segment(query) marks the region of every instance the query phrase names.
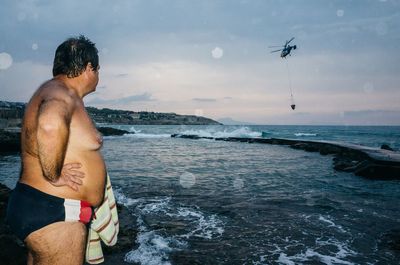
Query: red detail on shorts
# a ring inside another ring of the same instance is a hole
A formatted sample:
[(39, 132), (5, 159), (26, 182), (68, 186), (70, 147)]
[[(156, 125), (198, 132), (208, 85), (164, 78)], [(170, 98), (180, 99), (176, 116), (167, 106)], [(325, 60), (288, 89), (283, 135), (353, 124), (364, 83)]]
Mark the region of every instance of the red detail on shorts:
[(82, 223), (86, 224), (90, 222), (92, 215), (92, 209), (89, 203), (85, 201), (81, 201), (80, 215), (79, 218)]

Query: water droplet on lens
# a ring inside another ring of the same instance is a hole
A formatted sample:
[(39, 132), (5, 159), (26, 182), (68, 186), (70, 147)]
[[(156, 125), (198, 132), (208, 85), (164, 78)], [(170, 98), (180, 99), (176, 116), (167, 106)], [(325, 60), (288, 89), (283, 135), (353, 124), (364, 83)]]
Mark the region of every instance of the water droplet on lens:
[(37, 50), (38, 48), (38, 44), (37, 43), (33, 43), (32, 46), (32, 50)]
[(212, 52), (212, 57), (216, 59), (218, 59), (222, 58), (223, 54), (223, 49), (219, 48), (221, 47), (216, 47), (212, 50), (211, 54)]
[(9, 54), (5, 52), (1, 53), (0, 54), (0, 70), (5, 70), (9, 68), (12, 65), (13, 61), (12, 56)]
[(234, 188), (238, 189), (242, 189), (244, 186), (244, 181), (240, 178), (236, 178), (233, 182), (233, 184)]
[(179, 181), (180, 185), (184, 188), (190, 188), (195, 185), (196, 181), (196, 179), (195, 175), (189, 172), (184, 172), (180, 177)]
[(377, 34), (381, 36), (386, 35), (388, 33), (388, 29), (386, 23), (384, 22), (380, 22), (376, 25), (375, 29)]
[(20, 12), (17, 16), (18, 21), (22, 21), (26, 19), (26, 13), (22, 12)]
[(363, 89), (365, 93), (372, 93), (374, 91), (374, 87), (373, 83), (369, 82), (367, 82), (363, 85)]
[(344, 15), (344, 10), (340, 9), (338, 9), (336, 13), (338, 17), (343, 17)]
[(198, 116), (203, 116), (204, 115), (204, 111), (201, 109), (195, 109), (195, 115)]
[(108, 52), (109, 52), (107, 48), (102, 48), (101, 53), (104, 54), (108, 54)]

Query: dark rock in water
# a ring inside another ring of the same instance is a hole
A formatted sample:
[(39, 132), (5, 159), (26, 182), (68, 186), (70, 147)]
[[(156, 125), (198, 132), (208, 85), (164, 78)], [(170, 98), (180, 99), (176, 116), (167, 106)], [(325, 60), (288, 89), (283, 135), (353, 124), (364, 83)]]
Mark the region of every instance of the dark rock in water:
[(20, 132), (13, 132), (4, 130), (0, 130), (0, 153), (5, 153), (20, 152), (20, 136), (21, 136)]
[[(16, 132), (4, 130), (0, 130), (0, 154), (9, 153), (16, 153), (20, 152), (21, 141), (20, 143), (21, 132), (14, 131)], [(107, 127), (98, 127), (97, 130), (103, 134), (105, 136), (111, 136), (118, 135), (116, 136), (127, 134), (134, 134), (134, 132)]]
[(124, 130), (117, 129), (109, 127), (97, 127), (97, 130), (104, 136), (120, 136), (126, 134), (134, 134), (134, 132), (131, 132)]
[(385, 144), (383, 144), (382, 146), (381, 144), (381, 149), (392, 151), (394, 151), (389, 145)]
[(377, 246), (380, 251), (394, 251), (398, 253), (400, 252), (400, 231), (399, 229), (396, 229), (388, 231), (387, 232), (383, 234), (381, 238), (378, 239), (378, 244)]
[(103, 246), (103, 251), (105, 255), (105, 259), (107, 259), (107, 256), (116, 254), (121, 253), (125, 253), (135, 247), (135, 241), (137, 236), (138, 230), (135, 225), (135, 221), (133, 221), (133, 217), (130, 213), (128, 209), (124, 206), (118, 204), (117, 206), (119, 219), (120, 229), (118, 236), (118, 240), (116, 245), (111, 247)]
[(321, 155), (336, 154), (340, 153), (341, 151), (341, 149), (335, 146), (331, 145), (321, 145), (319, 151)]
[(0, 184), (0, 264), (18, 265), (27, 264), (27, 251), (20, 240), (14, 235), (6, 224), (5, 220), (8, 198), (10, 194), (10, 189), (2, 184)]
[(340, 171), (349, 172), (353, 172), (356, 168), (360, 161), (356, 160), (354, 160), (341, 156), (336, 156), (338, 157), (334, 157), (333, 161), (334, 167), (335, 170)]
[(172, 134), (171, 137), (174, 138), (178, 138), (193, 139), (199, 139), (204, 138), (197, 135), (186, 135), (176, 134)]

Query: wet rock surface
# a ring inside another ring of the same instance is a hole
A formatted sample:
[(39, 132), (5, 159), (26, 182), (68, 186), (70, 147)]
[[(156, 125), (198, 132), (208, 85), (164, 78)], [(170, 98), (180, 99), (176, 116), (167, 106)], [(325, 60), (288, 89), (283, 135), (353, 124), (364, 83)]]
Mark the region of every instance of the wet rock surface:
[(20, 132), (13, 132), (4, 130), (0, 130), (0, 153), (12, 153), (19, 152), (20, 150)]
[[(20, 143), (21, 133), (18, 131), (14, 131), (4, 130), (0, 129), (0, 154), (16, 153), (20, 152), (20, 148), (21, 142)], [(126, 134), (134, 134), (134, 132), (131, 132), (124, 130), (117, 129), (109, 127), (97, 127), (97, 130), (104, 136), (120, 136)]]
[(134, 132), (130, 132), (125, 130), (117, 129), (109, 127), (97, 127), (97, 130), (104, 136), (120, 136), (126, 134), (134, 134)]
[(0, 184), (0, 263), (6, 265), (6, 264), (13, 265), (19, 265), (26, 264), (27, 251), (20, 240), (14, 235), (6, 224), (5, 219), (7, 207), (8, 199), (11, 192), (9, 188), (2, 184)]

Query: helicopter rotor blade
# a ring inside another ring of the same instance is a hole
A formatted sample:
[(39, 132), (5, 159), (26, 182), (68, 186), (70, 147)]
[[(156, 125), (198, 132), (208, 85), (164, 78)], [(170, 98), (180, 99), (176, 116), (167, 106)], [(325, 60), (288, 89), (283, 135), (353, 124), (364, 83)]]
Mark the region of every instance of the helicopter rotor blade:
[(284, 47), (284, 45), (278, 45), (276, 46), (268, 46), (268, 48), (273, 48), (280, 47)]
[(286, 44), (288, 44), (295, 39), (294, 38), (293, 36), (289, 41), (288, 40)]
[(280, 50), (271, 51), (271, 53), (282, 51), (282, 49), (278, 49)]

